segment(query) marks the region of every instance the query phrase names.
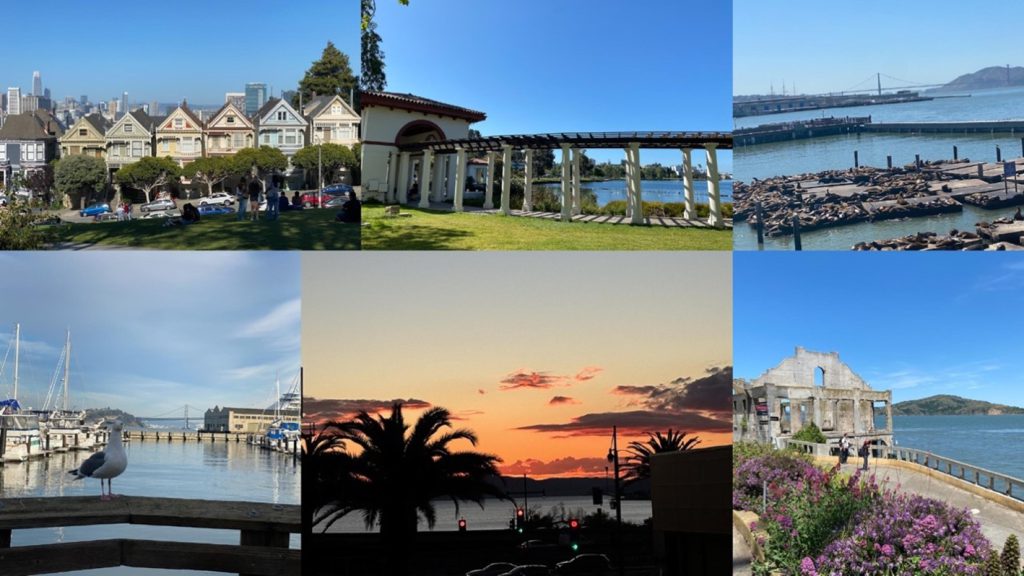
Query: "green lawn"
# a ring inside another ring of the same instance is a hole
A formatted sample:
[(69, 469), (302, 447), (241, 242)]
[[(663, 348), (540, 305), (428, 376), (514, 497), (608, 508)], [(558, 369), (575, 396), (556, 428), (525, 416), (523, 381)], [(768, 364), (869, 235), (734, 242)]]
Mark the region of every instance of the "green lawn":
[(364, 221), (369, 223), (362, 228), (362, 245), (365, 250), (638, 250), (732, 250), (732, 230), (689, 229), (585, 223), (566, 223), (523, 217), (430, 211), (403, 207), (401, 212), (410, 216), (384, 218), (383, 207), (367, 206), (363, 209)]
[(261, 249), (284, 250), (358, 250), (360, 246), (360, 226), (334, 223), (335, 210), (324, 209), (281, 213), (279, 220), (271, 222), (261, 218), (259, 222), (237, 221), (234, 214), (203, 217), (199, 223), (187, 226), (164, 227), (164, 219), (135, 220), (128, 222), (85, 223), (61, 225), (58, 234), (60, 243), (91, 244), (151, 249), (194, 250), (250, 250)]

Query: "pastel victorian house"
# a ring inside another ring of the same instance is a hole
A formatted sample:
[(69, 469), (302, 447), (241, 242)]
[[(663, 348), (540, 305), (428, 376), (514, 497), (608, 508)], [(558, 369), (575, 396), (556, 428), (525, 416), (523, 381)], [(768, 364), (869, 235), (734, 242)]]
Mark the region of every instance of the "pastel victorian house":
[(359, 141), (359, 133), (360, 117), (339, 95), (313, 97), (303, 108), (303, 114), (310, 126), (309, 141), (311, 145), (331, 143), (339, 144), (351, 147)]
[(158, 124), (156, 131), (156, 156), (162, 157), (166, 156), (171, 158), (182, 167), (188, 163), (203, 156), (203, 123), (196, 114), (188, 108), (187, 102), (183, 102)]
[(105, 138), (107, 151), (106, 156), (108, 170), (112, 173), (124, 166), (136, 162), (142, 158), (154, 155), (156, 127), (161, 118), (152, 118), (141, 109), (137, 109), (121, 117), (106, 131)]
[(242, 149), (254, 146), (255, 132), (253, 123), (246, 117), (244, 113), (231, 102), (227, 102), (215, 113), (206, 124), (204, 132), (205, 148), (207, 156), (226, 156), (234, 154)]
[(289, 159), (307, 144), (307, 133), (308, 123), (287, 101), (277, 98), (270, 98), (258, 111), (255, 118), (259, 145), (272, 147), (281, 150)]
[(6, 188), (13, 178), (41, 168), (58, 156), (58, 140), (62, 134), (59, 124), (50, 114), (42, 109), (35, 112), (9, 115), (0, 129), (0, 184)]
[(105, 159), (107, 151), (106, 132), (112, 126), (111, 122), (99, 114), (93, 114), (79, 118), (60, 139), (61, 156), (84, 155), (102, 159)]

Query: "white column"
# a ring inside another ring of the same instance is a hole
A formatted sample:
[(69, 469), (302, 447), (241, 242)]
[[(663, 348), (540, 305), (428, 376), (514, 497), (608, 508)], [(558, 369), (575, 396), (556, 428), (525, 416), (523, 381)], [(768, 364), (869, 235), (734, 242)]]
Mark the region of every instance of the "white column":
[(466, 154), (464, 149), (460, 147), (457, 150), (457, 162), (455, 178), (454, 203), (454, 209), (457, 213), (463, 211), (463, 199), (465, 186), (466, 168)]
[(495, 160), (495, 152), (491, 151), (487, 151), (487, 172), (485, 184), (485, 198), (483, 206), (485, 210), (493, 209), (493, 187), (494, 177), (493, 179)]
[(510, 215), (511, 189), (511, 182), (512, 178), (511, 174), (512, 164), (512, 146), (507, 144), (503, 146), (503, 168), (502, 177), (501, 200), (501, 213), (505, 215)]
[(574, 148), (572, 151), (572, 213), (574, 216), (581, 214), (581, 185), (580, 162), (580, 150)]
[(716, 144), (713, 143), (704, 145), (707, 157), (709, 217), (708, 223), (716, 228), (724, 228), (724, 221), (721, 214), (720, 194), (719, 185), (719, 174), (717, 166), (717, 161)]
[(628, 147), (624, 149), (625, 155), (625, 163), (624, 167), (625, 171), (626, 192), (625, 211), (625, 217), (631, 219), (633, 211), (634, 184), (633, 173), (633, 169), (630, 150)]
[(390, 203), (394, 202), (396, 198), (395, 187), (397, 181), (398, 157), (397, 152), (392, 151), (388, 153), (388, 167), (386, 188), (385, 197), (385, 202)]
[(640, 159), (639, 143), (634, 142), (630, 144), (630, 154), (632, 158), (634, 186), (634, 193), (633, 195), (634, 203), (631, 220), (631, 224), (644, 224), (644, 217), (642, 199), (642, 167)]
[(445, 171), (446, 163), (448, 159), (448, 155), (439, 155), (434, 161), (434, 170), (432, 192), (431, 200), (438, 202), (442, 201), (444, 196), (443, 189), (445, 182)]
[(571, 163), (570, 152), (570, 144), (561, 144), (562, 157), (561, 158), (562, 175), (561, 182), (561, 218), (562, 222), (571, 222), (571, 210), (572, 206), (570, 176)]
[(691, 158), (692, 149), (682, 148), (683, 166), (684, 209), (683, 217), (689, 220), (696, 219), (697, 215), (695, 205), (695, 197), (693, 183), (693, 174)]
[(533, 161), (533, 150), (525, 149), (524, 197), (522, 209), (524, 211), (532, 211), (532, 187), (533, 169), (532, 165)]
[(400, 152), (397, 186), (397, 202), (404, 204), (407, 202), (407, 195), (409, 184), (410, 152)]
[(419, 208), (429, 208), (429, 198), (430, 184), (432, 173), (432, 167), (433, 154), (430, 149), (425, 149), (423, 155), (420, 168), (419, 188), (420, 195)]
[(458, 162), (457, 161), (457, 154), (454, 156), (449, 153), (447, 165), (447, 170), (445, 199), (451, 199), (454, 201), (456, 181), (455, 183)]

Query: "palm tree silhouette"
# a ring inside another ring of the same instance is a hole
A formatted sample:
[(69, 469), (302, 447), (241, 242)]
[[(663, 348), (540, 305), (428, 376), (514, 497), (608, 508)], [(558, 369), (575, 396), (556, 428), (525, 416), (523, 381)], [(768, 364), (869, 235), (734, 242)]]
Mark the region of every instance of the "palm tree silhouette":
[(434, 499), (449, 498), (454, 502), (457, 516), (460, 502), (474, 502), (482, 506), (486, 496), (508, 499), (503, 489), (487, 480), (500, 475), (495, 464), (501, 461), (497, 456), (473, 451), (453, 451), (449, 445), (458, 440), (466, 440), (475, 446), (478, 438), (469, 429), (451, 429), (450, 411), (439, 407), (431, 408), (422, 414), (411, 430), (405, 422), (401, 403), (394, 403), (389, 417), (361, 412), (350, 421), (328, 423), (318, 437), (310, 443), (308, 478), (318, 485), (309, 491), (312, 498), (312, 523), (325, 530), (340, 518), (354, 511), (361, 511), (367, 529), (379, 526), (391, 574), (404, 574), (409, 551), (417, 533), (418, 517), (422, 516), (431, 529), (437, 521)]
[(701, 442), (699, 438), (695, 436), (686, 439), (686, 433), (669, 429), (664, 436), (659, 432), (647, 433), (648, 439), (644, 442), (634, 441), (629, 444), (626, 451), (629, 455), (625, 465), (626, 472), (622, 481), (627, 485), (650, 477), (651, 471), (651, 456), (656, 454), (689, 450)]

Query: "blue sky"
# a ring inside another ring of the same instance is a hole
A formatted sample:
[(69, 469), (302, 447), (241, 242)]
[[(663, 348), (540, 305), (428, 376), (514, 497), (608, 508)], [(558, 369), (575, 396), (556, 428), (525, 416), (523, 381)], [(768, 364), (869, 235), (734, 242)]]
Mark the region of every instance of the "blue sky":
[(755, 378), (793, 353), (796, 346), (823, 352), (835, 352), (875, 389), (892, 389), (895, 402), (938, 394), (950, 394), (1024, 407), (1024, 388), (1021, 384), (1021, 315), (1024, 310), (1024, 258), (1015, 253), (913, 253), (871, 254), (847, 252), (734, 253), (734, 364), (736, 377)]
[[(226, 92), (242, 92), (246, 82), (266, 82), (278, 96), (282, 89), (294, 89), (311, 63), (318, 58), (329, 40), (349, 56), (354, 73), (359, 74), (359, 0), (335, 0), (330, 2), (253, 0), (242, 3), (217, 1), (182, 0), (173, 4), (139, 3), (100, 4), (64, 0), (48, 4), (45, 13), (33, 2), (5, 2), (3, 18), (5, 45), (14, 47), (0, 74), (1, 87), (20, 86), (25, 94), (32, 90), (32, 71), (40, 70), (44, 86), (50, 88), (55, 99), (86, 94), (93, 101), (108, 100), (126, 90), (130, 101), (145, 103), (152, 101), (171, 102), (185, 98), (197, 104), (221, 104)], [(39, 25), (48, 30), (41, 37)]]
[[(816, 93), (875, 87), (875, 72), (918, 83), (945, 83), (959, 76), (988, 66), (1023, 65), (1018, 39), (1012, 35), (1000, 33), (1001, 22), (1020, 8), (1017, 2), (989, 2), (967, 5), (949, 0), (862, 0), (852, 1), (788, 0), (784, 1), (735, 0), (734, 13), (734, 94), (768, 93), (771, 83), (778, 94), (784, 81), (789, 93), (794, 82), (799, 93)], [(872, 80), (865, 85), (858, 85), (869, 76)]]
[[(21, 372), (19, 398), (23, 405), (41, 408), (69, 328), (72, 336), (71, 403), (76, 408), (112, 406), (142, 416), (156, 416), (187, 404), (203, 411), (216, 405), (265, 407), (275, 401), (275, 374), (280, 372), (283, 389), (291, 383), (300, 366), (300, 278), (298, 254), (239, 252), (101, 252), (93, 253), (0, 253), (0, 355), (7, 353), (16, 321), (21, 323)], [(7, 398), (14, 378), (12, 349), (0, 376), (0, 396)]]
[[(653, 0), (625, 3), (620, 0), (523, 0), (518, 2), (465, 0), (414, 0), (402, 7), (397, 0), (377, 0), (378, 33), (382, 36), (389, 90), (411, 93), (487, 112), (488, 120), (474, 126), (488, 135), (569, 131), (692, 130), (731, 130), (731, 1)], [(681, 164), (679, 152), (651, 150), (641, 152), (642, 163)], [(617, 162), (623, 158), (621, 151), (587, 151), (592, 158)], [(720, 153), (720, 168), (731, 171), (731, 152)]]

